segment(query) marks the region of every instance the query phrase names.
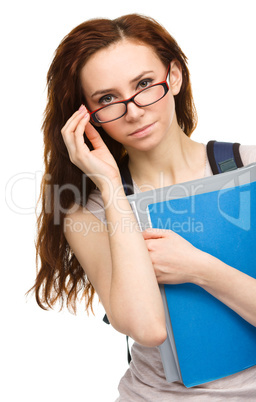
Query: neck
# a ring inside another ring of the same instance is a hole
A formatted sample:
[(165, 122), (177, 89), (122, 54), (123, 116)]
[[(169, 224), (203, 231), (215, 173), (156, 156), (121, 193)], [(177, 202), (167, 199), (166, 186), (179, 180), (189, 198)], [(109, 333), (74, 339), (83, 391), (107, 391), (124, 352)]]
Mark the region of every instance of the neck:
[(145, 152), (134, 150), (128, 151), (129, 157), (129, 168), (134, 181), (145, 191), (151, 188), (158, 188), (198, 178), (203, 177), (205, 164), (205, 150), (203, 145), (195, 142), (185, 135), (179, 126), (175, 126), (177, 127), (157, 146), (153, 149)]

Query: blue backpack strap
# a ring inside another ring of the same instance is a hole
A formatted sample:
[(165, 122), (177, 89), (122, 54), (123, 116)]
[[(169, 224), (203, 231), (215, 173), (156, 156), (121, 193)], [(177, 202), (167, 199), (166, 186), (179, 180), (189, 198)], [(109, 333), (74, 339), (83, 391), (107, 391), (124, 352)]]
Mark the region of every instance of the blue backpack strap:
[[(129, 347), (129, 339), (128, 335), (126, 335), (127, 351), (127, 356), (128, 364), (130, 364), (131, 360), (131, 355)], [(105, 314), (103, 318), (103, 320), (106, 324), (110, 324), (110, 323), (106, 314)]]
[(217, 174), (229, 171), (234, 170), (243, 166), (242, 160), (241, 159), (239, 150), (240, 144), (238, 143), (221, 142), (215, 141), (209, 141), (207, 145), (207, 154), (208, 158), (213, 174)]
[(123, 160), (119, 168), (122, 180), (123, 187), (126, 195), (127, 196), (134, 194), (134, 190), (132, 178), (128, 167), (128, 162), (129, 160), (128, 155), (126, 155)]
[(107, 324), (109, 325), (110, 323), (106, 314), (105, 314), (103, 318), (103, 321)]

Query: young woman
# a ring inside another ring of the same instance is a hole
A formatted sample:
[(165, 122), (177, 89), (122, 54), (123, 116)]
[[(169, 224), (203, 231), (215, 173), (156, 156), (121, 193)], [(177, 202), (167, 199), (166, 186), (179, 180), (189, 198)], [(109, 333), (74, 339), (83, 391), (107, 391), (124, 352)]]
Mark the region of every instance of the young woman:
[[(211, 175), (205, 145), (194, 141), (190, 137), (196, 126), (197, 120), (192, 95), (186, 57), (170, 34), (153, 19), (136, 15), (129, 15), (113, 20), (90, 20), (75, 28), (59, 45), (48, 73), (48, 100), (43, 128), (45, 141), (45, 174), (42, 185), (42, 210), (39, 220), (37, 251), (42, 264), (34, 287), (38, 304), (43, 308), (51, 307), (59, 300), (75, 311), (78, 295), (81, 290), (90, 308), (96, 290), (113, 328), (134, 338), (131, 366), (119, 383), (120, 401), (203, 400), (254, 400), (256, 391), (255, 381), (256, 367), (250, 368), (240, 373), (187, 390), (182, 383), (168, 383), (165, 379), (158, 347), (166, 338), (165, 316), (158, 283), (174, 284), (189, 282), (201, 287), (232, 309), (251, 324), (256, 326), (256, 280), (227, 265), (212, 256), (197, 249), (173, 231), (146, 230), (142, 234), (138, 229), (123, 188), (119, 167), (126, 159), (133, 180), (135, 192), (183, 182)], [(244, 165), (256, 161), (256, 146), (240, 146), (240, 152)]]

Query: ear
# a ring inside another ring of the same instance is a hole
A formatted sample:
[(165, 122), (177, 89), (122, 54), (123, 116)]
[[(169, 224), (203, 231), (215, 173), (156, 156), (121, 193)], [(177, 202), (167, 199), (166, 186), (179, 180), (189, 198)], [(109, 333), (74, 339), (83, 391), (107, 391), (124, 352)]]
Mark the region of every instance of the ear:
[(173, 60), (170, 65), (170, 88), (172, 92), (173, 95), (177, 95), (180, 91), (180, 90), (182, 83), (182, 68), (180, 64), (177, 60)]

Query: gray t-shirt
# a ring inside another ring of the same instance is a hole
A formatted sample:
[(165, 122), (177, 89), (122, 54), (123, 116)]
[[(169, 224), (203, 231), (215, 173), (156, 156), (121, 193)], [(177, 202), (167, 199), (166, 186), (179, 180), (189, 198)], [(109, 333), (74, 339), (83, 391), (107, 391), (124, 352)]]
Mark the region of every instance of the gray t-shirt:
[[(145, 347), (135, 342), (134, 343), (131, 350), (132, 358), (131, 364), (119, 384), (119, 396), (116, 402), (135, 402), (145, 401), (150, 402), (181, 401), (224, 401), (229, 400), (233, 402), (238, 402), (245, 401), (256, 402), (256, 366), (247, 369), (241, 372), (221, 379), (187, 389), (181, 382), (168, 383), (165, 378), (159, 350), (158, 347)], [(90, 195), (86, 206), (88, 210), (104, 223), (106, 223), (104, 207), (100, 192), (95, 189)], [(256, 146), (241, 145), (240, 150), (241, 158), (245, 166), (256, 161)], [(207, 159), (205, 167), (205, 172), (204, 176), (211, 176), (212, 172)], [(140, 192), (139, 187), (134, 182), (134, 193)]]

